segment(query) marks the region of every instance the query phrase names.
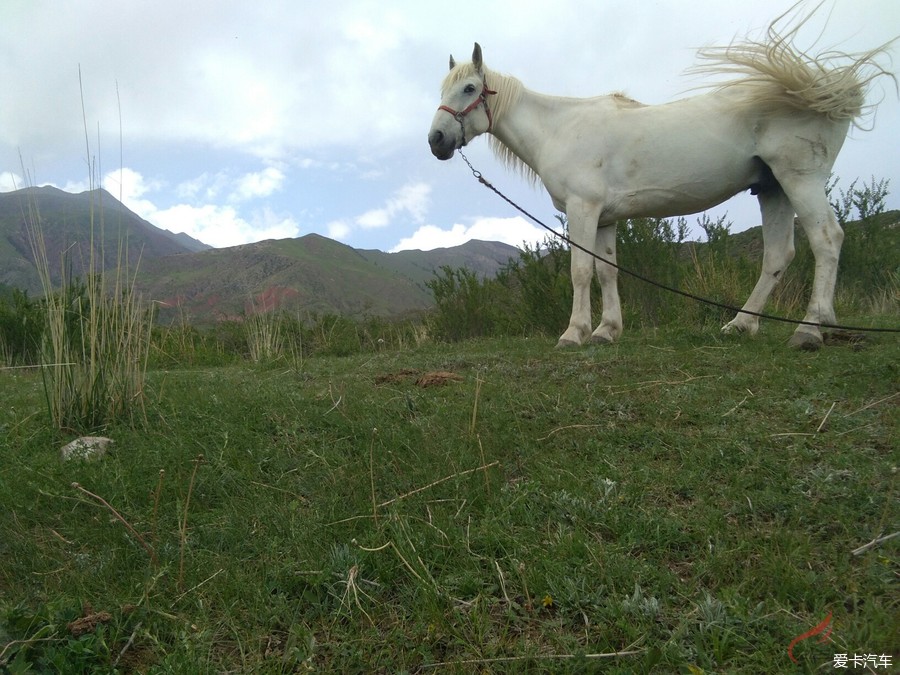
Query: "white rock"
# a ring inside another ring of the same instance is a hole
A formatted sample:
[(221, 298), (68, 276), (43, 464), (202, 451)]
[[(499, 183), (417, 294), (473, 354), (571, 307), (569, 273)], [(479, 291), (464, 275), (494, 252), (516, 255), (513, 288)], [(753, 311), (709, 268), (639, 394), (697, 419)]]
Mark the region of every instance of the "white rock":
[(77, 439), (62, 447), (61, 452), (61, 456), (63, 461), (75, 460), (94, 461), (101, 458), (106, 452), (108, 448), (114, 441), (110, 438), (93, 436), (86, 436)]

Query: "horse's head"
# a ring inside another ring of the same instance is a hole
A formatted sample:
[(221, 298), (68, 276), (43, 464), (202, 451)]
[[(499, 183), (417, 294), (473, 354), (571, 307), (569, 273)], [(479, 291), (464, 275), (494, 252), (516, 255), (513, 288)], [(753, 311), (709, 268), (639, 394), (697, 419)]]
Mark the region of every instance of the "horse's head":
[(496, 93), (488, 89), (485, 80), (481, 48), (475, 43), (471, 64), (456, 64), (452, 56), (450, 58), (450, 73), (444, 81), (441, 103), (435, 116), (429, 132), (428, 139), (432, 153), (439, 159), (444, 160), (451, 158), (456, 150), (466, 145), (470, 140), (483, 133), (491, 131), (493, 121), (487, 97)]

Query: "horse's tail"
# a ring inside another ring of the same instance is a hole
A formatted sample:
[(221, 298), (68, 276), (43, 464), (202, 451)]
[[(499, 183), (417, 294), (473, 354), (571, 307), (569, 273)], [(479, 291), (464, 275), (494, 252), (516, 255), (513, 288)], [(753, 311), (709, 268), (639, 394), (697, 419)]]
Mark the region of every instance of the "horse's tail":
[(693, 69), (698, 72), (737, 75), (734, 79), (715, 85), (720, 88), (751, 84), (759, 86), (746, 87), (747, 101), (772, 109), (798, 109), (816, 112), (834, 121), (857, 120), (864, 112), (867, 86), (879, 76), (888, 76), (897, 88), (897, 78), (878, 62), (888, 54), (888, 49), (897, 39), (863, 53), (851, 54), (834, 51), (827, 51), (814, 55), (798, 50), (792, 43), (796, 33), (813, 14), (804, 17), (792, 28), (781, 35), (776, 26), (786, 17), (784, 13), (769, 25), (765, 41), (747, 41), (735, 42), (728, 46), (702, 49), (698, 57), (708, 62)]

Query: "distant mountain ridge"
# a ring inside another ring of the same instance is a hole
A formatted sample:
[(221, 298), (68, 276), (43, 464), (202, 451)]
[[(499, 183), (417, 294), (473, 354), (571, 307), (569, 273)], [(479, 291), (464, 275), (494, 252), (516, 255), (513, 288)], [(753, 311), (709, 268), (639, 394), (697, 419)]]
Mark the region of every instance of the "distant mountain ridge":
[[(95, 254), (103, 256), (105, 268), (114, 265), (120, 256), (134, 265), (143, 259), (209, 249), (207, 245), (184, 234), (176, 234), (157, 227), (133, 213), (107, 191), (101, 189), (74, 194), (49, 186), (28, 188), (0, 194), (0, 282), (36, 293), (42, 289), (33, 256), (29, 225), (32, 214), (38, 215), (53, 282), (58, 282), (63, 258), (73, 275), (83, 277), (88, 266), (92, 233), (95, 241)], [(125, 244), (120, 250), (120, 241)]]
[(136, 272), (133, 286), (155, 304), (162, 320), (186, 315), (190, 321), (201, 323), (277, 308), (289, 311), (391, 316), (427, 309), (434, 301), (426, 283), (441, 266), (466, 267), (481, 276), (494, 276), (509, 260), (518, 257), (518, 249), (503, 243), (472, 240), (460, 246), (429, 251), (404, 251), (389, 253), (376, 250), (359, 250), (314, 233), (295, 239), (270, 240), (217, 250), (184, 234), (175, 234), (144, 221), (103, 189), (74, 195), (48, 186), (0, 194), (0, 283), (38, 294), (41, 290), (28, 233), (28, 212), (36, 206), (52, 272), (57, 278), (61, 259), (66, 259), (74, 276), (85, 276), (93, 223), (96, 251), (101, 239), (105, 266), (114, 266), (121, 255)]
[(185, 312), (193, 319), (205, 320), (227, 318), (240, 314), (274, 309), (358, 316), (362, 315), (393, 316), (427, 309), (433, 305), (432, 295), (426, 284), (442, 266), (466, 267), (482, 276), (492, 276), (512, 258), (518, 257), (518, 249), (501, 243), (472, 241), (457, 247), (433, 251), (405, 251), (390, 253), (374, 250), (359, 250), (317, 234), (310, 234), (294, 239), (269, 240), (235, 247), (157, 258), (146, 262), (137, 277), (137, 287), (158, 303), (162, 313)]

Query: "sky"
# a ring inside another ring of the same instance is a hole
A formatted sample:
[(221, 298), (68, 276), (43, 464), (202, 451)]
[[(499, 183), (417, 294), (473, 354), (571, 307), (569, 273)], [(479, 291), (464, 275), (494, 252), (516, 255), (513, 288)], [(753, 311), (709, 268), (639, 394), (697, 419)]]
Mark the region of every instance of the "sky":
[[(432, 157), (426, 141), (450, 55), (465, 62), (478, 40), (490, 69), (515, 76), (537, 92), (577, 97), (619, 92), (652, 105), (688, 96), (701, 81), (686, 75), (700, 47), (725, 44), (737, 37), (760, 37), (770, 21), (791, 7), (793, 0), (554, 0), (458, 0), (438, 3), (431, 0), (188, 0), (132, 0), (116, 3), (93, 0), (3, 0), (0, 24), (0, 192), (32, 185), (51, 185), (74, 193), (102, 186), (152, 224), (220, 247), (317, 233), (362, 249), (399, 250), (455, 246), (473, 238), (518, 244), (542, 242), (546, 233), (476, 182), (459, 156), (443, 163)], [(890, 179), (889, 208), (900, 208), (900, 100), (892, 82), (882, 77), (869, 94), (880, 105), (864, 122), (872, 130), (853, 129), (833, 170), (843, 190), (854, 180)], [(827, 0), (798, 36), (798, 46), (816, 52), (831, 48), (853, 53), (880, 45), (900, 34), (900, 3), (896, 0)], [(557, 224), (548, 194), (503, 168), (480, 137), (466, 149), (471, 162), (499, 189), (545, 222)], [(724, 214), (736, 232), (759, 224), (757, 201), (746, 192), (708, 213), (714, 220)]]

